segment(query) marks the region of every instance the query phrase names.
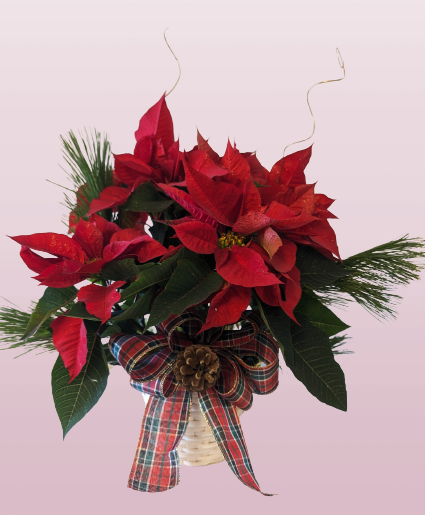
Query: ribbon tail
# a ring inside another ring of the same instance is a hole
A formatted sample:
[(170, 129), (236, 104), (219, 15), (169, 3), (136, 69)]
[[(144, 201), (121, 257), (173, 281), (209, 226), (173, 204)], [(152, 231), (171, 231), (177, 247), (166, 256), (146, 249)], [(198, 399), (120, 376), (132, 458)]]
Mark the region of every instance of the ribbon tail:
[(180, 479), (177, 448), (186, 430), (189, 421), (191, 408), (191, 393), (182, 389), (178, 389), (175, 394), (168, 398), (150, 397), (145, 409), (140, 436), (133, 464), (128, 482), (128, 487), (139, 491), (150, 492), (162, 492), (177, 486)]
[(231, 403), (226, 400), (221, 398), (215, 388), (211, 388), (198, 394), (200, 408), (209, 425), (213, 435), (223, 455), (232, 471), (241, 482), (250, 488), (255, 490), (267, 496), (275, 495), (261, 492), (259, 485), (254, 475), (240, 423), (239, 417), (235, 408)]

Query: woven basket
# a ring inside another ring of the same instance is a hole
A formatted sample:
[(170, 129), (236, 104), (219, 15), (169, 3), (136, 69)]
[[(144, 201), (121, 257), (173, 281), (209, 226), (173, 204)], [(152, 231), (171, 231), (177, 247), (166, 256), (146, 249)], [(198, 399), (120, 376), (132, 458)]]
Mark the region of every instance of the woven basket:
[[(192, 466), (203, 466), (210, 465), (224, 461), (224, 458), (217, 444), (208, 424), (201, 411), (198, 400), (198, 393), (192, 392), (192, 408), (189, 423), (185, 433), (177, 449), (181, 465)], [(149, 398), (148, 394), (142, 393), (146, 404)], [(239, 416), (243, 413), (243, 410), (236, 408)]]

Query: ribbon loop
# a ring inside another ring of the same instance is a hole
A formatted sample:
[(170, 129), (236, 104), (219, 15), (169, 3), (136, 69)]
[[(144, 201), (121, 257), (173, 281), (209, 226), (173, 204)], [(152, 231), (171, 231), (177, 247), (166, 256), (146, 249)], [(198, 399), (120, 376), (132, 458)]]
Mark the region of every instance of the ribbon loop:
[[(278, 369), (279, 365), (278, 358), (278, 348), (274, 340), (266, 333), (260, 332), (256, 334), (256, 339), (243, 346), (233, 351), (234, 357), (244, 369), (248, 381), (254, 393), (261, 395), (271, 393), (278, 387)], [(262, 366), (250, 366), (245, 363), (242, 358), (246, 356), (254, 356), (262, 362)]]
[(148, 354), (152, 352), (162, 350), (168, 343), (166, 337), (162, 334), (138, 336), (131, 336), (120, 333), (111, 337), (109, 343), (109, 347), (113, 355), (123, 368), (130, 374), (131, 374), (136, 364), (144, 358)]
[(217, 391), (221, 397), (236, 406), (245, 411), (249, 409), (252, 405), (253, 400), (252, 389), (245, 379), (245, 375), (238, 362), (232, 359), (230, 353), (226, 357), (226, 353), (220, 352), (219, 356), (220, 358), (221, 374), (215, 386)]

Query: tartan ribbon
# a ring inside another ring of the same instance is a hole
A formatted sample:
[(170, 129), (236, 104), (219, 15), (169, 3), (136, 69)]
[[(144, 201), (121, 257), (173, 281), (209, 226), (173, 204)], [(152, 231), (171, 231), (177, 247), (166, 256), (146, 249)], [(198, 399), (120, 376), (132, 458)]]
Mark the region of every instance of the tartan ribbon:
[[(170, 489), (179, 484), (179, 462), (177, 448), (189, 423), (192, 401), (190, 392), (178, 386), (172, 369), (179, 352), (194, 344), (208, 345), (220, 358), (221, 374), (215, 386), (198, 394), (200, 408), (224, 457), (232, 471), (245, 485), (262, 493), (254, 476), (236, 407), (247, 411), (252, 405), (254, 393), (261, 395), (273, 392), (278, 387), (278, 348), (271, 336), (260, 330), (263, 321), (256, 311), (245, 311), (241, 317), (246, 323), (238, 330), (225, 330), (222, 326), (199, 333), (203, 322), (194, 310), (186, 310), (182, 315), (173, 315), (157, 327), (157, 334), (132, 336), (120, 333), (111, 337), (109, 345), (111, 352), (130, 376), (130, 383), (135, 389), (150, 395), (144, 414), (140, 436), (128, 483), (129, 488), (141, 491), (158, 492)], [(262, 362), (262, 367), (250, 367), (242, 358), (246, 356), (254, 356)]]

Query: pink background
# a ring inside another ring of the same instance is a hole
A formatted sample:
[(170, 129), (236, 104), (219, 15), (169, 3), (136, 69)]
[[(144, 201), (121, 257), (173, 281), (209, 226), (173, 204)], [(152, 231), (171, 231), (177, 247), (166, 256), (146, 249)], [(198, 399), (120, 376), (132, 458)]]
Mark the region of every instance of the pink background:
[[(164, 28), (183, 69), (179, 85), (167, 99), (182, 146), (189, 150), (196, 142), (196, 126), (218, 152), (223, 153), (228, 136), (243, 151), (258, 150), (258, 158), (269, 169), (287, 144), (308, 137), (313, 126), (304, 96), (313, 83), (342, 76), (334, 51), (338, 45), (345, 61), (348, 76), (342, 82), (318, 86), (310, 96), (317, 123), (312, 159), (306, 171), (308, 182), (318, 181), (317, 190), (337, 200), (332, 209), (340, 219), (333, 222), (343, 257), (406, 234), (425, 237), (423, 192), (425, 184), (422, 154), (424, 126), (424, 4), (386, 1), (348, 2), (203, 2), (92, 2), (21, 2), (14, 0), (0, 5), (1, 203), (2, 233), (12, 235), (63, 231), (62, 190), (44, 179), (69, 186), (63, 170), (59, 134), (90, 127), (108, 132), (115, 153), (132, 152), (139, 118), (177, 80), (178, 68), (163, 39)], [(181, 485), (167, 493), (152, 495), (126, 489), (126, 483), (135, 450), (144, 407), (142, 396), (131, 388), (122, 369), (113, 369), (106, 392), (90, 414), (70, 432), (64, 443), (51, 395), (50, 374), (56, 355), (33, 353), (15, 360), (18, 350), (0, 353), (0, 453), (1, 511), (6, 515), (39, 514), (194, 513), (269, 513), (345, 515), (422, 514), (425, 465), (423, 398), (425, 391), (423, 324), (424, 283), (418, 282), (398, 292), (404, 296), (396, 322), (380, 323), (355, 304), (340, 315), (351, 326), (349, 347), (355, 354), (337, 358), (346, 373), (349, 409), (346, 414), (317, 402), (285, 367), (281, 372), (279, 389), (273, 395), (255, 398), (253, 409), (241, 418), (254, 470), (263, 491), (280, 494), (269, 499), (241, 485), (225, 463), (205, 468), (181, 467)], [(19, 258), (17, 245), (2, 235), (1, 295), (24, 309), (43, 292)]]

